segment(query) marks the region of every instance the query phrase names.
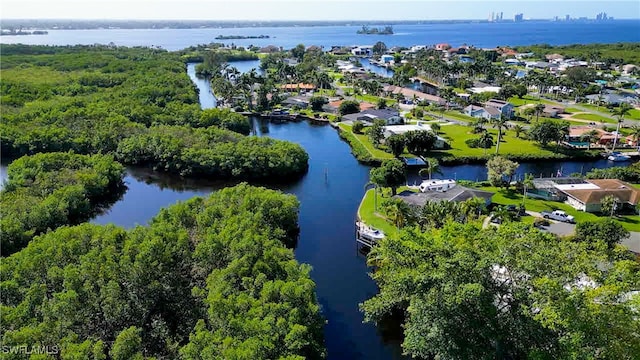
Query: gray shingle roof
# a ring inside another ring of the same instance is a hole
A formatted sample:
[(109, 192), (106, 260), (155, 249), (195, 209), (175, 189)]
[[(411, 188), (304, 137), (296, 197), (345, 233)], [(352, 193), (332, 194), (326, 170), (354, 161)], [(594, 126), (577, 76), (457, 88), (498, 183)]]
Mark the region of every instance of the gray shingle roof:
[(455, 201), (462, 202), (475, 197), (481, 198), (485, 200), (490, 200), (495, 193), (493, 193), (481, 190), (468, 188), (458, 185), (454, 186), (456, 187), (443, 192), (433, 191), (429, 191), (422, 193), (417, 193), (409, 191), (404, 191), (395, 196), (411, 205), (424, 206), (427, 202), (440, 201)]

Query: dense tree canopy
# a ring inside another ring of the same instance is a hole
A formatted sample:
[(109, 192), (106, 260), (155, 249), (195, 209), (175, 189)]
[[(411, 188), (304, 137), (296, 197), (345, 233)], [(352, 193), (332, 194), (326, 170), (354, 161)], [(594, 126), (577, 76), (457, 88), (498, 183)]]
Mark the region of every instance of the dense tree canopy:
[(216, 178), (268, 179), (285, 179), (294, 177), (304, 173), (308, 166), (308, 155), (300, 145), (264, 137), (246, 137), (233, 132), (212, 127), (206, 128), (193, 128), (181, 126), (161, 126), (150, 127), (148, 132), (132, 136), (120, 142), (116, 154), (119, 160), (128, 164), (151, 166), (155, 169), (190, 176), (208, 176)]
[(640, 351), (640, 323), (637, 318), (640, 282), (639, 263), (630, 257), (626, 249), (617, 246), (611, 251), (593, 246), (593, 242), (565, 240), (518, 223), (503, 224), (500, 228), (479, 229), (477, 225), (449, 222), (442, 230), (425, 232), (409, 229), (402, 232), (398, 238), (385, 238), (370, 253), (369, 260), (378, 267), (373, 276), (380, 288), (380, 293), (362, 305), (367, 320), (377, 322), (392, 314), (404, 313), (404, 351), (414, 357), (453, 359), (525, 359), (588, 359), (595, 358), (634, 359)]
[(5, 256), (21, 249), (36, 235), (63, 225), (80, 223), (87, 220), (99, 210), (117, 199), (125, 189), (122, 180), (125, 169), (110, 156), (100, 155), (87, 156), (70, 153), (49, 153), (22, 157), (11, 163), (8, 168), (8, 178), (0, 194), (0, 214), (1, 254)]
[[(27, 56), (23, 45), (1, 45), (2, 82), (0, 86), (2, 121), (0, 125), (0, 139), (2, 158), (12, 158), (40, 152), (71, 151), (83, 154), (106, 153), (117, 154), (119, 160), (129, 164), (148, 164), (158, 169), (184, 175), (208, 175), (224, 177), (257, 178), (271, 177), (281, 169), (285, 177), (306, 171), (307, 159), (303, 149), (296, 145), (273, 140), (246, 138), (217, 128), (221, 128), (248, 135), (251, 126), (247, 119), (228, 110), (201, 110), (198, 103), (197, 89), (187, 75), (179, 54), (156, 49), (97, 46), (55, 47), (34, 47)], [(220, 152), (214, 156), (210, 150), (214, 148)], [(194, 141), (182, 135), (194, 135)], [(207, 128), (200, 131), (189, 128)]]
[(316, 359), (324, 357), (321, 319), (308, 266), (298, 264), (285, 244), (292, 245), (297, 234), (297, 201), (293, 196), (244, 185), (222, 190), (205, 199), (195, 198), (163, 210), (146, 226), (127, 231), (114, 226), (83, 225), (62, 228), (35, 238), (25, 249), (3, 260), (0, 265), (2, 313), (1, 337), (5, 346), (33, 346), (59, 344), (63, 359), (104, 359), (108, 353), (112, 359), (127, 359), (147, 357), (197, 359)]

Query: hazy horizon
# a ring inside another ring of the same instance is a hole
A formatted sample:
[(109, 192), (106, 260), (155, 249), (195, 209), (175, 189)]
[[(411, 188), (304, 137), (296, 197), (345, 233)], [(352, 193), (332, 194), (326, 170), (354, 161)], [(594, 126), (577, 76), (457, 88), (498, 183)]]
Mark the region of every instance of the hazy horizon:
[(632, 20), (640, 18), (640, 1), (621, 0), (608, 2), (589, 0), (524, 1), (508, 0), (483, 1), (477, 0), (452, 1), (432, 0), (402, 0), (393, 2), (380, 0), (295, 0), (194, 0), (176, 1), (158, 0), (58, 0), (3, 0), (0, 19), (13, 20), (84, 20), (199, 21), (381, 21), (478, 20), (486, 20), (501, 13), (504, 20), (512, 20), (515, 14), (522, 13), (525, 19), (551, 19), (557, 16), (563, 19), (567, 14), (574, 18), (584, 17), (594, 18), (598, 12), (606, 12), (609, 17)]

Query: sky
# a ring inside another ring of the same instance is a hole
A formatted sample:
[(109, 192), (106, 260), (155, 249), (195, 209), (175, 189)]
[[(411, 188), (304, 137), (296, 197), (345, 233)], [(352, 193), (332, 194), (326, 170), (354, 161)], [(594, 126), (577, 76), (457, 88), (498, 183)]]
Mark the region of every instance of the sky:
[(496, 0), (492, 1), (474, 0), (284, 0), (85, 0), (1, 0), (0, 5), (0, 19), (156, 19), (179, 20), (432, 20), (455, 19), (487, 19), (492, 12), (503, 12), (504, 19), (513, 19), (514, 14), (523, 12), (524, 18), (547, 19), (555, 16), (564, 17), (567, 13), (573, 17), (585, 17), (594, 18), (596, 14), (603, 11), (616, 18), (629, 18), (640, 19), (640, 0), (621, 0), (613, 1), (591, 0)]

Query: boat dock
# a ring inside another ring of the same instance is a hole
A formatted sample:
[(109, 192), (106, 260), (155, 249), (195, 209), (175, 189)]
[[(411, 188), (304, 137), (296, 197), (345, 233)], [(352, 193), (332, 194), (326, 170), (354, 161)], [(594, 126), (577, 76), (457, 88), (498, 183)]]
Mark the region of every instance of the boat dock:
[(358, 221), (355, 224), (355, 238), (357, 243), (369, 249), (376, 245), (378, 241), (383, 240), (385, 236), (382, 231), (369, 226), (362, 222)]

